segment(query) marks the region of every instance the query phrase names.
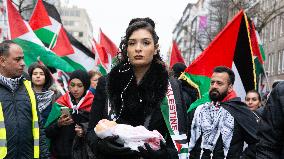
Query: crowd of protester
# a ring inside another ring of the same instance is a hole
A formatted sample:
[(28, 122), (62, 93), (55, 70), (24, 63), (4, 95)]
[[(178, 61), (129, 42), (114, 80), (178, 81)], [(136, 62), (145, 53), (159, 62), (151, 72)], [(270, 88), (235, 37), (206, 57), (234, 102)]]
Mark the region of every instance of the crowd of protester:
[[(62, 94), (57, 88), (62, 86), (65, 82), (56, 79), (45, 65), (39, 62), (31, 64), (28, 68), (27, 74), (24, 73), (24, 56), (22, 48), (12, 41), (8, 40), (0, 43), (0, 158), (41, 158), (64, 159), (168, 159), (184, 158), (197, 159), (224, 159), (255, 158), (264, 159), (268, 158), (279, 159), (284, 155), (283, 109), (284, 99), (284, 82), (278, 82), (269, 95), (268, 101), (263, 104), (261, 95), (255, 90), (248, 90), (244, 101), (240, 100), (233, 88), (235, 80), (234, 72), (229, 68), (222, 66), (215, 67), (210, 81), (210, 86), (208, 94), (210, 101), (204, 102), (197, 107), (189, 110), (191, 104), (199, 98), (197, 90), (185, 81), (179, 78), (186, 68), (184, 64), (178, 63), (173, 66), (172, 70), (168, 70), (160, 55), (158, 42), (159, 38), (155, 31), (155, 22), (149, 18), (136, 18), (131, 20), (127, 28), (126, 33), (120, 44), (120, 57), (118, 62), (106, 76), (95, 70), (87, 71), (79, 70), (69, 73), (69, 78), (66, 82), (68, 90)], [(162, 139), (158, 143), (158, 149), (153, 148), (146, 141), (135, 150), (124, 146), (119, 142), (119, 134), (102, 138), (93, 130), (104, 118), (116, 123), (129, 125), (133, 127), (142, 126), (152, 132), (156, 131), (160, 134)]]

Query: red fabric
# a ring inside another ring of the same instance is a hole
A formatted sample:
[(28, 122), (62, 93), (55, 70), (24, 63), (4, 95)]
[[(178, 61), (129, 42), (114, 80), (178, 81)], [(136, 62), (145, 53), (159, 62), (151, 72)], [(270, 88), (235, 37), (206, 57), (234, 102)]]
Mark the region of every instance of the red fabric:
[(103, 65), (102, 66), (105, 68), (108, 68), (108, 66), (110, 62), (108, 56), (108, 54), (105, 48), (101, 45), (97, 43), (95, 43), (95, 45), (97, 53), (99, 59), (99, 63)]
[(179, 63), (181, 63), (185, 64), (183, 57), (182, 58), (181, 54), (180, 50), (179, 50), (176, 42), (174, 41), (173, 40), (172, 49), (170, 60), (170, 68), (172, 68), (174, 64)]
[(74, 51), (67, 35), (66, 34), (66, 33), (63, 27), (61, 26), (58, 36), (56, 43), (54, 47), (53, 49), (52, 47), (52, 51), (53, 51), (59, 56), (65, 56), (71, 54), (75, 53), (74, 52)]
[(118, 51), (118, 49), (116, 45), (101, 31), (103, 30), (100, 30), (100, 45), (104, 47), (107, 52), (108, 53), (110, 54), (112, 58), (116, 56)]
[(185, 71), (186, 72), (190, 74), (206, 76), (210, 78), (213, 72), (213, 69), (217, 66), (226, 66), (230, 68), (232, 68), (233, 59), (238, 36), (238, 31), (240, 27), (241, 21), (244, 17), (244, 12), (240, 11), (230, 23), (226, 25), (226, 26), (216, 37), (210, 44), (188, 67)]
[(32, 15), (30, 19), (29, 24), (33, 30), (37, 30), (46, 26), (52, 25), (51, 20), (50, 22), (49, 16), (43, 4), (42, 0), (38, 0)]
[[(85, 94), (85, 98), (84, 100), (80, 106), (78, 110), (84, 110), (90, 112), (93, 101), (94, 96), (92, 92), (88, 91), (87, 92), (86, 96)], [(67, 107), (72, 109), (72, 106), (70, 97), (69, 93), (71, 92), (66, 92), (66, 93), (59, 98), (58, 98), (56, 102), (61, 105), (63, 105)]]
[(12, 0), (7, 0), (7, 10), (8, 20), (10, 32), (11, 40), (16, 38), (24, 34), (29, 32), (29, 31), (20, 14), (14, 6), (11, 1)]
[(224, 102), (225, 102), (236, 97), (237, 97), (237, 95), (235, 91), (233, 90), (221, 101)]

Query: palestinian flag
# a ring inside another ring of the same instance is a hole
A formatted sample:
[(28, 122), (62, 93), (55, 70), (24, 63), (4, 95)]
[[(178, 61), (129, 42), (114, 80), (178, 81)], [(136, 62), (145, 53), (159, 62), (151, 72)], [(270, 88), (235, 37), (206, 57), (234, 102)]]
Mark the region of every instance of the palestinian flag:
[(174, 64), (178, 63), (182, 63), (185, 64), (184, 60), (179, 49), (178, 50), (178, 46), (176, 42), (174, 41), (176, 40), (173, 40), (172, 49), (170, 59), (170, 68), (172, 68)]
[(100, 28), (100, 35), (99, 44), (103, 46), (109, 55), (111, 55), (111, 58), (114, 58), (117, 54), (119, 51), (119, 50), (112, 40), (106, 36), (106, 35)]
[(169, 82), (166, 96), (163, 100), (160, 107), (161, 109), (162, 114), (168, 130), (174, 145), (178, 153), (179, 159), (187, 159), (189, 154), (188, 153), (187, 131), (186, 125), (186, 121), (184, 117), (186, 115), (184, 111), (183, 112), (181, 107), (176, 106), (175, 97), (176, 94), (174, 93), (172, 88), (172, 84), (175, 85), (174, 83)]
[[(53, 105), (52, 109), (49, 115), (45, 124), (45, 127), (49, 126), (52, 123), (56, 120), (61, 116), (61, 107), (66, 107), (70, 108), (70, 112), (72, 110), (72, 106), (73, 106), (70, 95), (70, 92), (68, 92), (63, 95), (64, 96), (59, 97)], [(93, 101), (94, 96), (92, 92), (91, 91), (87, 91), (86, 95), (81, 99), (77, 105), (78, 106), (78, 110), (82, 110), (85, 111), (90, 112)]]
[(255, 65), (256, 77), (259, 77), (259, 75), (264, 73), (264, 69), (263, 66), (265, 58), (264, 50), (263, 49), (261, 44), (260, 43), (260, 39), (254, 25), (253, 21), (250, 21), (249, 19), (250, 29), (250, 35), (252, 46), (254, 61)]
[(96, 64), (98, 71), (102, 73), (104, 75), (105, 75), (110, 71), (111, 65), (111, 57), (107, 52), (104, 47), (96, 42), (94, 38), (91, 43), (92, 43), (92, 51), (95, 53), (96, 57)]
[(66, 56), (66, 55), (74, 53), (74, 51), (65, 32), (65, 31), (61, 24), (56, 21), (56, 20), (49, 16), (43, 4), (42, 0), (38, 0), (36, 5), (35, 6), (33, 13), (30, 19), (29, 23), (31, 27), (34, 31), (37, 36), (42, 40), (42, 42), (46, 44), (48, 48), (50, 48), (59, 56)]
[(29, 22), (32, 28), (39, 39), (44, 43), (46, 47), (51, 48), (57, 55), (61, 57), (76, 69), (89, 70), (93, 69), (95, 65), (94, 60), (95, 62), (95, 57), (89, 49), (88, 49), (78, 41), (71, 35), (67, 33), (62, 24), (60, 16), (56, 8), (52, 5), (41, 0), (38, 0), (33, 13)]
[(50, 50), (45, 47), (44, 45), (37, 37), (31, 29), (29, 25), (24, 21), (19, 13), (12, 3), (11, 0), (6, 0), (6, 7), (9, 30), (9, 39), (13, 40), (15, 42), (22, 47), (24, 54), (25, 58), (24, 59), (26, 65), (28, 66), (33, 63), (36, 62), (39, 57), (45, 65), (51, 67), (55, 67), (67, 72), (71, 72), (75, 70), (71, 65), (64, 60), (59, 57)]
[(247, 17), (243, 11), (240, 11), (233, 19), (230, 23), (228, 23), (225, 27), (208, 46), (205, 51), (200, 54), (185, 71), (180, 78), (187, 81), (189, 84), (198, 90), (200, 96), (204, 96), (191, 105), (189, 111), (196, 107), (202, 103), (209, 101), (208, 93), (210, 85), (210, 78), (213, 72), (213, 69), (217, 66), (225, 66), (230, 68), (235, 72), (235, 77), (234, 89), (239, 97), (241, 97), (243, 101), (247, 91), (251, 90), (256, 88), (256, 78), (253, 58), (252, 45), (250, 37), (249, 23), (248, 22)]

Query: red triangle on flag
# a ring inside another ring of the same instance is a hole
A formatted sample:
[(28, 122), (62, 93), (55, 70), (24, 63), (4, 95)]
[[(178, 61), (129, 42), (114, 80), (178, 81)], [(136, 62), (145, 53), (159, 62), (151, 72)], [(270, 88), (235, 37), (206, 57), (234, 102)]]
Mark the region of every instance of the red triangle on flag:
[(103, 33), (101, 29), (100, 30), (100, 45), (104, 47), (107, 52), (108, 53), (110, 54), (112, 58), (116, 56), (118, 52), (118, 49), (114, 43)]
[(96, 50), (99, 57), (99, 60), (101, 64), (102, 64), (105, 69), (109, 68), (108, 67), (109, 61), (108, 55), (106, 50), (102, 45), (97, 43), (94, 41), (95, 43)]
[(50, 22), (49, 16), (43, 4), (42, 0), (38, 0), (32, 15), (30, 19), (29, 23), (32, 29), (35, 30), (42, 28), (46, 26), (52, 25), (51, 20)]
[(173, 39), (172, 50), (170, 60), (170, 68), (172, 68), (174, 64), (178, 63), (182, 63), (185, 64), (183, 57), (182, 58), (181, 53), (179, 49), (178, 48), (177, 44)]
[(14, 39), (24, 34), (29, 32), (29, 31), (20, 14), (17, 10), (13, 5), (11, 1), (12, 0), (7, 0), (7, 8), (8, 22), (10, 30), (10, 39)]
[(75, 53), (74, 52), (74, 51), (69, 40), (68, 36), (67, 36), (65, 31), (63, 27), (61, 26), (57, 39), (56, 43), (54, 47), (53, 49), (52, 47), (52, 51), (53, 51), (59, 56), (65, 56), (71, 54)]
[(225, 28), (221, 31), (209, 45), (188, 67), (185, 71), (185, 72), (196, 75), (201, 75), (209, 77), (211, 77), (213, 70), (216, 66), (225, 66), (231, 68), (232, 68), (233, 61), (234, 55), (235, 50), (241, 22), (244, 16), (244, 12), (240, 11), (234, 18), (231, 22), (227, 24)]

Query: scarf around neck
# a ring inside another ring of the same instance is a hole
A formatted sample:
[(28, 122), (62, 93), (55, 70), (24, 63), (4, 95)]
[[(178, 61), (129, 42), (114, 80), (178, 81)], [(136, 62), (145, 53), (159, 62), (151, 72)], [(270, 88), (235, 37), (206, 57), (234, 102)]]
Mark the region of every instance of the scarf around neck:
[(86, 95), (80, 99), (80, 100), (77, 104), (73, 104), (71, 100), (72, 100), (70, 94), (70, 92), (67, 92), (62, 96), (58, 99), (57, 99), (56, 103), (58, 103), (60, 105), (65, 106), (72, 109), (74, 114), (74, 112), (78, 112), (78, 110), (84, 110), (88, 112), (90, 112), (91, 106), (93, 102), (94, 95), (91, 93), (93, 92), (87, 91)]
[(38, 105), (38, 108), (40, 113), (46, 109), (52, 102), (54, 93), (54, 91), (50, 90), (43, 92), (37, 92), (35, 93)]
[[(202, 157), (204, 150), (202, 149), (207, 149), (211, 151), (211, 156), (213, 156), (213, 151), (217, 143), (217, 141), (221, 134), (223, 144), (224, 156), (226, 157), (228, 153), (233, 135), (234, 125), (234, 118), (227, 110), (222, 107), (220, 107), (220, 103), (206, 102), (208, 103), (203, 104), (196, 108), (192, 122), (191, 129), (191, 135), (189, 145), (189, 152), (194, 148), (197, 141), (201, 135), (201, 150), (200, 157)], [(229, 100), (236, 97), (235, 91), (231, 91), (222, 101), (221, 103)]]
[(5, 77), (2, 75), (0, 75), (0, 83), (5, 86), (7, 87), (13, 92), (17, 89), (20, 83), (20, 81), (24, 78), (21, 76), (17, 78), (9, 78)]

